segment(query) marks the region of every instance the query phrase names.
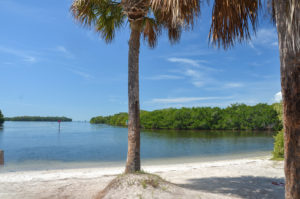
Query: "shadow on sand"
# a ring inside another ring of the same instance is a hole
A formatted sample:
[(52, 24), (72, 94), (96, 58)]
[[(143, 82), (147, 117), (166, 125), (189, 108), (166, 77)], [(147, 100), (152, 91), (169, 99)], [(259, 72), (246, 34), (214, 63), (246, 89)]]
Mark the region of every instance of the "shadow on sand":
[(179, 186), (189, 189), (209, 192), (214, 193), (220, 193), (229, 196), (235, 196), (247, 199), (280, 199), (284, 198), (284, 178), (270, 178), (264, 177), (244, 176), (241, 177), (223, 178), (214, 177), (216, 178), (210, 178), (192, 179), (186, 184), (179, 184)]

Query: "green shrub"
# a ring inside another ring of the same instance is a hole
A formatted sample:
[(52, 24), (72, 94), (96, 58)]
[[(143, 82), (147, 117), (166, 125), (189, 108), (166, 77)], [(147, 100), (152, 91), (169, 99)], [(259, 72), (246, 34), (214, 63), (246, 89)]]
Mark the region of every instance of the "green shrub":
[(274, 137), (275, 141), (274, 142), (274, 148), (273, 155), (273, 159), (283, 159), (284, 157), (284, 133), (285, 132), (281, 131), (275, 136)]

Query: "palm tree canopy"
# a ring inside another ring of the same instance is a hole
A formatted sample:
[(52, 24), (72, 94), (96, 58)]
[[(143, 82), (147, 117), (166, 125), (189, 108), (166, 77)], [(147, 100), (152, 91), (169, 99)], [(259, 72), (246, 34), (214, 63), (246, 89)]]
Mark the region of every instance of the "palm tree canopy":
[[(214, 0), (212, 19), (212, 22), (209, 35), (210, 41), (213, 44), (219, 47), (221, 46), (225, 49), (229, 48), (234, 46), (235, 42), (241, 42), (245, 40), (251, 39), (250, 34), (251, 28), (255, 34), (257, 25), (259, 12), (262, 7), (262, 0)], [(300, 50), (300, 36), (299, 38), (300, 30), (300, 0), (286, 0), (286, 4), (285, 15), (286, 15), (285, 22), (287, 24), (288, 30), (287, 30), (291, 38), (286, 37), (286, 41), (290, 47), (294, 50)], [(267, 4), (270, 12), (267, 14), (270, 14), (273, 22), (276, 22), (275, 9), (275, 0), (267, 0)]]
[[(171, 44), (179, 41), (183, 29), (193, 27), (194, 21), (200, 14), (200, 0), (121, 0), (74, 0), (71, 9), (74, 17), (81, 23), (89, 27), (95, 27), (96, 32), (99, 32), (102, 38), (107, 42), (111, 42), (115, 36), (116, 30), (122, 27), (126, 20), (130, 22), (138, 20), (143, 21), (142, 26), (142, 31), (144, 39), (150, 47), (154, 47), (157, 43), (157, 39), (164, 29), (167, 31)], [(251, 31), (256, 32), (260, 10), (263, 8), (261, 0), (213, 0), (212, 21), (209, 34), (209, 39), (212, 44), (225, 49), (232, 47), (237, 42), (241, 42), (245, 40), (251, 39)], [(300, 39), (299, 35), (300, 29), (300, 0), (286, 0), (286, 22), (289, 34), (293, 38), (287, 38), (288, 43), (291, 48), (295, 50), (300, 50)], [(274, 2), (277, 0), (267, 0), (271, 16), (275, 23), (275, 13)]]
[[(88, 27), (94, 27), (96, 32), (99, 32), (102, 38), (109, 43), (114, 39), (116, 31), (123, 26), (127, 19), (129, 22), (138, 21), (142, 21), (141, 25), (142, 25), (141, 29), (144, 40), (148, 42), (149, 47), (155, 47), (159, 35), (165, 30), (168, 32), (169, 39), (172, 44), (179, 41), (182, 29), (193, 25), (195, 16), (198, 16), (200, 12), (200, 4), (198, 0), (184, 0), (180, 1), (160, 0), (124, 0), (120, 1), (108, 0), (74, 0), (71, 9), (74, 18), (82, 24)], [(173, 2), (178, 2), (174, 4), (170, 4)]]

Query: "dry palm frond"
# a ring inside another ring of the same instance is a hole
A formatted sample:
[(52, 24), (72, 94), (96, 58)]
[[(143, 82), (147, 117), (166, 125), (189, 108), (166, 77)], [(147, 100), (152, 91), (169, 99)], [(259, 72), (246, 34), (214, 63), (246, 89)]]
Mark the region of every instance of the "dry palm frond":
[(100, 33), (101, 37), (107, 42), (111, 42), (115, 35), (115, 30), (121, 27), (125, 19), (125, 16), (122, 11), (122, 8), (119, 3), (114, 1), (108, 0), (74, 0), (74, 1), (70, 9), (72, 11), (74, 18), (84, 25), (89, 27), (94, 26), (96, 31)]
[(149, 47), (154, 48), (156, 46), (158, 37), (161, 33), (161, 25), (158, 24), (156, 20), (152, 18), (146, 17), (144, 20), (144, 27), (143, 32), (144, 40), (147, 40), (148, 42)]
[(234, 45), (235, 41), (240, 42), (245, 39), (250, 39), (249, 20), (255, 33), (258, 18), (258, 14), (259, 8), (261, 4), (260, 0), (215, 0), (213, 8), (212, 24), (210, 29), (209, 38), (212, 43), (218, 45), (218, 47), (223, 46), (225, 49)]
[(185, 28), (193, 27), (194, 21), (200, 14), (200, 0), (151, 0), (150, 3), (151, 8), (154, 14), (155, 18), (163, 28), (167, 30), (169, 39), (172, 45), (173, 44), (179, 41), (181, 36), (182, 29)]
[(169, 41), (172, 43), (170, 44), (174, 44), (177, 43), (180, 39), (182, 31), (182, 30), (181, 26), (176, 26), (178, 27), (172, 27), (168, 28), (168, 33)]
[(174, 24), (172, 20), (173, 19), (166, 15), (162, 15), (164, 14), (158, 10), (152, 14), (154, 14), (154, 17), (157, 23), (160, 27), (168, 32), (168, 37), (171, 44), (174, 44), (180, 40), (182, 30), (183, 26), (183, 24), (181, 23)]
[(154, 12), (160, 12), (161, 16), (160, 15), (161, 20), (168, 21), (168, 24), (173, 25), (171, 26), (176, 27), (180, 24), (181, 26), (186, 25), (193, 25), (194, 21), (194, 20), (200, 13), (200, 0), (151, 0), (150, 3), (151, 7)]

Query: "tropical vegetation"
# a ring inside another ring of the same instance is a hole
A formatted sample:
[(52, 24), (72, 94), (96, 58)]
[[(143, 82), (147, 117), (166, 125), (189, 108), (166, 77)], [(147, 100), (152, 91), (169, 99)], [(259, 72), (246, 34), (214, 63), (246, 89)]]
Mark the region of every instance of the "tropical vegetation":
[(71, 122), (72, 120), (71, 118), (63, 117), (49, 117), (33, 116), (18, 116), (16, 117), (8, 117), (4, 118), (6, 122), (7, 121), (40, 121), (55, 122), (59, 121), (66, 122)]
[(274, 135), (274, 142), (273, 159), (276, 160), (282, 160), (284, 157), (284, 131), (280, 131), (280, 133), (279, 131), (275, 137)]
[(281, 101), (282, 102), (272, 104), (272, 105), (274, 109), (278, 114), (279, 119), (283, 124), (283, 102)]
[[(140, 115), (141, 117), (141, 127), (145, 129), (186, 129), (209, 130), (272, 130), (276, 131), (282, 129), (282, 124), (279, 119), (277, 111), (272, 107), (275, 105), (259, 104), (254, 106), (250, 106), (243, 104), (234, 104), (225, 108), (213, 107), (203, 107), (183, 108), (177, 109), (173, 108), (151, 111), (141, 111)], [(114, 115), (105, 117), (101, 116), (95, 117), (90, 120), (90, 122), (95, 124), (99, 123), (118, 126), (126, 126), (128, 119), (128, 113), (119, 113)]]
[(4, 122), (4, 117), (0, 109), (0, 127)]
[[(276, 160), (283, 160), (284, 156), (284, 130), (280, 131), (279, 131), (275, 137), (274, 135), (274, 142), (273, 159)], [(283, 105), (282, 101), (279, 103), (275, 103), (274, 102), (273, 107), (277, 112), (280, 120), (283, 124)]]

